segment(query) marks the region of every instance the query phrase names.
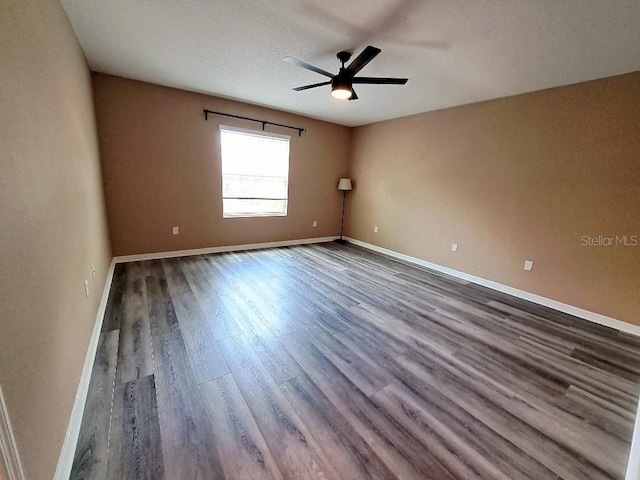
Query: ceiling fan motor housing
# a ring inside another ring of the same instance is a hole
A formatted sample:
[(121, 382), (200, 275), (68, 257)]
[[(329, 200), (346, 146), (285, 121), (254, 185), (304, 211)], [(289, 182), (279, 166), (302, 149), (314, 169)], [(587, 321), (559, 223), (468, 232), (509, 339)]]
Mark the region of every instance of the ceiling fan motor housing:
[(341, 88), (352, 89), (352, 77), (346, 69), (341, 68), (338, 74), (333, 77), (331, 84), (333, 89), (337, 88)]

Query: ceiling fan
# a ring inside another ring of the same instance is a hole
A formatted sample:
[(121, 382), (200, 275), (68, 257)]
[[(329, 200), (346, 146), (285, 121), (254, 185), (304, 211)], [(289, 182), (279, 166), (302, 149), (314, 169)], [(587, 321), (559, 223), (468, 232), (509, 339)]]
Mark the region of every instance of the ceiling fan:
[(345, 68), (345, 64), (351, 57), (351, 53), (346, 51), (338, 52), (337, 57), (342, 65), (338, 73), (334, 75), (324, 70), (307, 63), (288, 56), (283, 59), (286, 62), (320, 74), (330, 78), (329, 81), (293, 88), (296, 92), (331, 84), (331, 95), (335, 98), (343, 100), (356, 100), (358, 97), (353, 88), (353, 84), (380, 84), (403, 85), (407, 83), (408, 78), (364, 77), (356, 77), (355, 75), (380, 53), (381, 49), (372, 46), (368, 46)]

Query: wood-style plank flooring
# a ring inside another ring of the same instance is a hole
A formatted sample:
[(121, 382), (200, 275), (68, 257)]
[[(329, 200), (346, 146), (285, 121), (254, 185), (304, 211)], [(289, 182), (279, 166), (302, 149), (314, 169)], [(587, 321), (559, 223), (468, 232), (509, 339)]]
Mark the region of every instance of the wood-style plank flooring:
[(600, 326), (472, 284), (412, 266), (353, 246), (334, 243), (119, 264), (116, 268), (100, 338), (71, 478), (76, 479), (394, 479), (599, 480), (624, 478), (640, 385), (640, 339), (607, 327)]

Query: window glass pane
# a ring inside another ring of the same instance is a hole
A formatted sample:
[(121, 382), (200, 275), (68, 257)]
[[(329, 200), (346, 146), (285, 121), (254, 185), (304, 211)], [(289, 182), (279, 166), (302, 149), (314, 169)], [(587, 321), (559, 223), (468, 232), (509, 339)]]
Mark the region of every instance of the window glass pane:
[(286, 178), (280, 177), (271, 177), (240, 175), (224, 175), (223, 180), (223, 197), (244, 198), (248, 197), (253, 198), (262, 198), (287, 199), (287, 182)]
[(271, 200), (223, 199), (223, 206), (224, 216), (228, 217), (255, 216), (286, 216), (287, 212), (287, 200)]
[(252, 175), (263, 176), (288, 176), (289, 140), (285, 138), (259, 136), (236, 131), (221, 130), (221, 144), (223, 163), (222, 174)]
[(283, 216), (287, 214), (289, 152), (289, 137), (266, 134), (261, 132), (239, 131), (221, 127), (220, 131), (221, 137), (223, 217), (250, 216)]

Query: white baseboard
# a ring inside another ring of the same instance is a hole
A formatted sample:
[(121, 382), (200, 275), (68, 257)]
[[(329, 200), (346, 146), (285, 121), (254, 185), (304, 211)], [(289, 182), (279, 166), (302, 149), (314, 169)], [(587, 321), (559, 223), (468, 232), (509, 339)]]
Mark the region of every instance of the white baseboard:
[(613, 328), (633, 335), (640, 336), (640, 327), (623, 321), (567, 304), (535, 294), (479, 277), (394, 251), (352, 238), (347, 238), (348, 241), (356, 245), (417, 265), (464, 280), (544, 306), (599, 324)]
[(197, 249), (183, 250), (121, 256), (115, 257), (114, 259), (116, 263), (150, 260), (187, 256), (211, 254), (246, 250), (250, 250), (279, 247), (308, 244), (331, 242), (338, 238), (336, 235), (329, 237), (324, 237), (301, 239), (261, 243), (238, 245), (211, 247)]
[(91, 335), (75, 400), (58, 464), (55, 473), (54, 480), (68, 480), (70, 476), (81, 425), (82, 419), (92, 373), (96, 352), (113, 276), (116, 261), (112, 260), (107, 275), (93, 330)]
[(12, 431), (7, 409), (4, 399), (1, 387), (0, 388), (0, 478), (7, 478), (7, 480), (21, 480), (25, 479), (23, 471), (14, 436)]

